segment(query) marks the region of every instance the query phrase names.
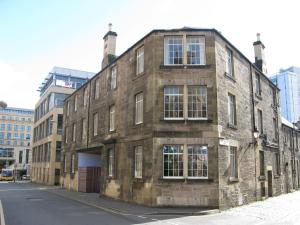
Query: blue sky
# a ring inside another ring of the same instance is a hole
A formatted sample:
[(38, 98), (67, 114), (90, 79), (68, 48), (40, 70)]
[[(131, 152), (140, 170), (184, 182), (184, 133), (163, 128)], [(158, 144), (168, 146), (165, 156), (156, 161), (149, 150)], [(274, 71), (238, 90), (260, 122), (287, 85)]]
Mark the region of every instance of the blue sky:
[(298, 4), (296, 0), (277, 0), (269, 1), (253, 0), (249, 1), (231, 0), (212, 0), (208, 1), (196, 0), (105, 0), (48, 0), (0, 0), (0, 100), (4, 100), (12, 107), (20, 107), (33, 108), (38, 99), (39, 95), (36, 91), (42, 81), (53, 66), (58, 66), (95, 72), (99, 72), (101, 65), (103, 44), (102, 37), (107, 31), (109, 22), (113, 23), (113, 30), (118, 33), (117, 44), (117, 54), (119, 55), (147, 33), (153, 29), (167, 28), (177, 28), (185, 26), (204, 28), (216, 28), (253, 62), (253, 41), (255, 41), (257, 32), (261, 32), (261, 39), (266, 47), (266, 55), (268, 71), (272, 73), (291, 65), (300, 66), (298, 53), (300, 52), (300, 31), (298, 27)]

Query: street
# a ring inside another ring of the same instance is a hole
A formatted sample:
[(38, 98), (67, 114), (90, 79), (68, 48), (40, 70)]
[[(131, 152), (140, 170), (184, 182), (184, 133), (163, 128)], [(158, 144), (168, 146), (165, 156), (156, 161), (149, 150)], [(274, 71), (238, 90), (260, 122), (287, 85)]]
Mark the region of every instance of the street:
[(55, 194), (58, 187), (36, 185), (26, 182), (11, 183), (3, 182), (0, 185), (0, 199), (5, 217), (5, 224), (0, 225), (66, 225), (70, 224), (75, 225), (95, 225), (107, 224), (112, 225), (125, 224), (142, 224), (155, 225), (159, 224), (180, 225), (196, 225), (200, 224), (211, 225), (274, 225), (295, 225), (300, 224), (300, 192), (298, 191), (276, 197), (270, 198), (266, 200), (235, 208), (219, 213), (209, 215), (195, 216), (171, 215), (165, 215), (159, 214), (155, 215), (135, 213), (124, 213), (103, 208), (96, 207), (71, 199), (66, 196)]
[[(138, 217), (139, 216), (113, 214), (67, 199), (48, 192), (45, 186), (39, 186), (23, 183), (0, 183), (0, 200), (1, 200), (5, 217), (5, 225), (72, 225), (87, 225), (122, 224), (126, 225), (143, 223), (152, 221), (151, 219)], [(56, 187), (47, 187), (50, 189)]]

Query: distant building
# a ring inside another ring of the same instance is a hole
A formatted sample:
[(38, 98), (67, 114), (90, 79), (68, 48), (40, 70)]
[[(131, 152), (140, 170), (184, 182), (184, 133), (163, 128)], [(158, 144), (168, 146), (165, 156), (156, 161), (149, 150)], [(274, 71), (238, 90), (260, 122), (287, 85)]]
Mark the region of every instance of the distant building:
[(300, 114), (300, 68), (293, 66), (289, 68), (284, 70), (280, 70), (277, 74), (272, 75), (270, 78), (272, 82), (278, 86), (281, 91), (280, 94), (281, 103), (280, 101), (281, 108), (281, 112), (282, 116), (286, 118), (287, 120), (291, 122), (295, 122), (299, 120)]
[(19, 108), (10, 108), (2, 109), (0, 111), (0, 168), (15, 168), (18, 170), (24, 170), (23, 173), (25, 173), (28, 169), (28, 173), (30, 171), (31, 151), (31, 140), (34, 114), (34, 110)]
[(64, 99), (88, 81), (89, 78), (95, 74), (93, 73), (57, 67), (54, 67), (42, 84), (39, 89), (40, 94), (40, 98), (35, 107), (34, 131), (33, 136), (33, 147), (32, 170), (32, 181), (52, 185), (59, 183), (60, 169), (61, 138), (63, 127), (63, 113)]

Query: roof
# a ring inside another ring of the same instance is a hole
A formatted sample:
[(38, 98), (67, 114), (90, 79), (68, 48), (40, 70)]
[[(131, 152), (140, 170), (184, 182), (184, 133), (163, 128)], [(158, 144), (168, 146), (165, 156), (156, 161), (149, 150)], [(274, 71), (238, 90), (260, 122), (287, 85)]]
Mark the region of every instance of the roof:
[(75, 77), (82, 78), (91, 78), (91, 77), (96, 74), (94, 72), (90, 72), (79, 70), (72, 69), (60, 67), (53, 67), (49, 74), (57, 74), (62, 75)]
[(285, 118), (283, 117), (281, 117), (282, 124), (283, 124), (289, 127), (294, 128), (296, 127), (292, 124), (294, 123), (292, 123)]

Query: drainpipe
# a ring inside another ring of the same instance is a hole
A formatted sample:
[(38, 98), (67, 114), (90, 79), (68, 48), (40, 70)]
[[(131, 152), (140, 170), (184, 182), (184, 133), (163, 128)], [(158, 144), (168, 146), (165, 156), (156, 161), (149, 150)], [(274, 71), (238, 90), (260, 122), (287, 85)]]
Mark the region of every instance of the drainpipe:
[(254, 150), (255, 168), (255, 197), (257, 200), (257, 165), (256, 150), (255, 146), (256, 144), (256, 140), (253, 133), (256, 131), (255, 120), (255, 104), (254, 100), (253, 85), (253, 81), (252, 66), (251, 62), (249, 63), (250, 67), (250, 81), (251, 91), (250, 91), (252, 107), (252, 143), (254, 143), (253, 148), (254, 146)]

